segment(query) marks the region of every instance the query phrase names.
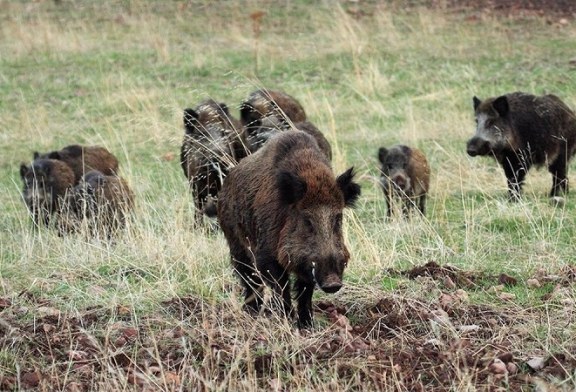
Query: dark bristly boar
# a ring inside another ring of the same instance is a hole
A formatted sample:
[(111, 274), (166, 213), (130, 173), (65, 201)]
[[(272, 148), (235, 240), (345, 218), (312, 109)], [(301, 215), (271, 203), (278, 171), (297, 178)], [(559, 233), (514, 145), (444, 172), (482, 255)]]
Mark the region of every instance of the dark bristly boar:
[(35, 159), (30, 166), (22, 163), (20, 167), (20, 175), (24, 185), (23, 192), (23, 198), (31, 214), (35, 224), (48, 224), (52, 215), (60, 213), (62, 202), (67, 192), (71, 190), (75, 183), (75, 178), (74, 173), (70, 167), (62, 161), (50, 159)]
[(233, 266), (245, 289), (245, 309), (257, 313), (262, 303), (263, 281), (272, 288), (276, 299), (281, 300), (282, 308), (286, 315), (292, 315), (289, 275), (295, 274), (294, 288), (298, 304), (297, 308), (298, 324), (300, 328), (310, 327), (312, 320), (311, 298), (316, 283), (324, 292), (333, 293), (342, 287), (342, 276), (350, 256), (344, 242), (342, 231), (342, 217), (344, 207), (352, 207), (360, 194), (360, 186), (353, 181), (354, 174), (352, 167), (336, 178), (328, 159), (312, 136), (300, 131), (284, 131), (272, 138), (257, 152), (246, 158), (231, 170), (220, 193), (218, 203), (218, 219), (229, 245)]
[(84, 175), (81, 181), (68, 194), (62, 207), (63, 211), (60, 227), (61, 232), (79, 231), (84, 225), (90, 235), (111, 238), (125, 227), (127, 217), (134, 205), (134, 195), (126, 182), (120, 177), (113, 175), (105, 175), (98, 171), (90, 171)]
[(507, 181), (510, 200), (515, 201), (519, 199), (526, 173), (532, 165), (540, 166), (547, 165), (553, 179), (550, 196), (555, 197), (568, 192), (568, 180), (567, 176), (568, 164), (576, 149), (576, 117), (573, 111), (557, 97), (553, 95), (536, 96), (520, 92), (517, 92), (482, 100), (474, 96), (473, 102), (477, 126), (475, 135), (467, 143), (467, 153), (471, 156), (493, 156), (503, 168)]
[(403, 201), (402, 209), (405, 216), (415, 204), (423, 215), (425, 215), (425, 205), (430, 179), (430, 169), (428, 163), (424, 154), (418, 149), (404, 145), (396, 145), (388, 149), (381, 147), (378, 152), (378, 157), (381, 164), (381, 171), (380, 183), (386, 199), (387, 205), (387, 215), (391, 217), (393, 208), (393, 199), (397, 198)]
[(255, 121), (271, 116), (287, 120), (294, 123), (306, 121), (307, 117), (303, 107), (295, 98), (281, 91), (262, 89), (253, 92), (249, 95), (248, 99), (241, 104), (240, 109), (240, 115), (242, 124), (247, 130), (254, 125)]
[(118, 171), (118, 159), (105, 148), (98, 146), (90, 146), (70, 145), (58, 151), (54, 151), (44, 154), (34, 152), (34, 159), (53, 159), (62, 161), (69, 165), (73, 171), (75, 176), (75, 182), (78, 183), (84, 174), (92, 170), (97, 170), (107, 175), (115, 175)]
[(193, 109), (185, 109), (183, 118), (185, 134), (180, 153), (181, 165), (189, 183), (194, 199), (197, 210), (196, 216), (199, 220), (203, 213), (210, 215), (215, 215), (215, 200), (229, 169), (235, 165), (241, 150), (245, 151), (244, 141), (242, 135), (237, 133), (237, 123), (229, 114), (226, 105), (211, 100), (203, 102)]

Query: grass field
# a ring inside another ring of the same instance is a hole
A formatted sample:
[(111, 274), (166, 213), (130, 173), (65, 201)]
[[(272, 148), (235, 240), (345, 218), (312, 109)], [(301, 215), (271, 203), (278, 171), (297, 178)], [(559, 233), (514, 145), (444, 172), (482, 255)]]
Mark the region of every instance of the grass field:
[[(472, 10), (458, 11), (368, 1), (314, 2), (305, 0), (220, 2), (202, 1), (0, 1), (0, 290), (0, 390), (297, 390), (506, 390), (573, 391), (576, 387), (576, 258), (574, 250), (576, 203), (570, 197), (562, 207), (549, 203), (550, 175), (544, 170), (530, 170), (521, 203), (507, 203), (505, 175), (493, 160), (467, 157), (464, 144), (474, 131), (472, 96), (487, 97), (515, 91), (556, 94), (574, 109), (576, 23), (549, 16), (508, 17)], [(356, 209), (346, 214), (345, 231), (352, 258), (345, 275), (345, 288), (335, 295), (315, 294), (315, 329), (301, 332), (275, 315), (252, 319), (241, 311), (242, 300), (223, 235), (193, 227), (193, 202), (177, 158), (183, 134), (182, 110), (210, 97), (228, 104), (234, 112), (251, 91), (263, 87), (281, 89), (296, 97), (332, 144), (335, 172), (355, 166), (363, 191)], [(137, 197), (135, 216), (124, 236), (112, 243), (75, 235), (60, 237), (50, 228), (34, 229), (21, 197), (20, 162), (30, 162), (33, 151), (49, 152), (73, 143), (105, 146), (119, 158), (121, 175), (128, 180)], [(426, 218), (385, 220), (386, 205), (377, 181), (377, 148), (397, 143), (415, 145), (426, 153), (433, 171)], [(252, 13), (266, 11), (259, 21)]]

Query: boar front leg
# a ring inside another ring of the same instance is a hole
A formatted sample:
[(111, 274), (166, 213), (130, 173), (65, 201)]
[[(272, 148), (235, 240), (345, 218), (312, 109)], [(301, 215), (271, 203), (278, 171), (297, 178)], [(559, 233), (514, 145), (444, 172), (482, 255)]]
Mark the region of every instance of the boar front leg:
[(232, 263), (235, 271), (238, 275), (244, 288), (244, 295), (245, 299), (243, 307), (248, 313), (256, 315), (259, 311), (263, 300), (263, 283), (257, 270), (255, 269), (252, 257), (247, 253), (242, 244), (232, 244), (231, 247), (232, 259)]
[(275, 295), (275, 300), (281, 300), (281, 308), (286, 317), (290, 317), (292, 310), (289, 281), (289, 273), (278, 263), (277, 259), (266, 252), (258, 252), (256, 256), (256, 264), (259, 272), (264, 280), (272, 289)]
[(295, 282), (295, 293), (298, 305), (297, 311), (298, 317), (298, 328), (303, 329), (312, 327), (313, 316), (312, 305), (312, 300), (315, 284), (314, 278), (311, 271), (297, 271), (297, 278)]
[(507, 180), (510, 201), (514, 202), (519, 201), (526, 173), (528, 171), (530, 164), (524, 161), (514, 153), (503, 158), (502, 164)]

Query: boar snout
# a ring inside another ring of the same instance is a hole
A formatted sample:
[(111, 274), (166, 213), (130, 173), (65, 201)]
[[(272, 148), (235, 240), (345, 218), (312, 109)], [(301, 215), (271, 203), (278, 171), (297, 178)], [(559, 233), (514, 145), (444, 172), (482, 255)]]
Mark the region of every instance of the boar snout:
[(407, 176), (401, 175), (400, 174), (395, 176), (392, 179), (393, 183), (397, 185), (396, 186), (402, 190), (406, 190), (408, 183), (408, 179), (405, 177)]
[(468, 155), (472, 156), (472, 157), (480, 155), (485, 155), (489, 154), (490, 146), (489, 142), (478, 137), (474, 137), (468, 141), (467, 146), (467, 151)]
[(341, 278), (337, 274), (333, 273), (326, 276), (325, 278), (318, 282), (319, 287), (326, 293), (335, 293), (340, 290), (343, 284)]

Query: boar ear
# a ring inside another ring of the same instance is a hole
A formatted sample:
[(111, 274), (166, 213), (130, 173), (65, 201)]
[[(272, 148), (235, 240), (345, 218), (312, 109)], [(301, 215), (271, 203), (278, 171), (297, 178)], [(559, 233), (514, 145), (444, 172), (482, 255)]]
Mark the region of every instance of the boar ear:
[(382, 147), (378, 149), (378, 158), (381, 163), (384, 163), (386, 157), (388, 153), (388, 151), (386, 148)]
[(220, 108), (224, 113), (225, 114), (229, 116), (230, 115), (228, 106), (224, 103), (222, 102), (217, 105), (220, 107)]
[(57, 151), (52, 151), (54, 152), (50, 152), (47, 157), (49, 159), (60, 160), (61, 157), (59, 152)]
[(21, 163), (20, 168), (20, 175), (23, 180), (26, 174), (29, 170), (29, 168), (23, 163)]
[(196, 129), (197, 128), (193, 125), (198, 119), (199, 115), (198, 114), (194, 109), (189, 108), (185, 109), (184, 110), (183, 120), (186, 134), (193, 134)]
[(260, 117), (257, 111), (250, 103), (246, 102), (245, 102), (241, 105), (240, 110), (240, 116), (241, 120), (244, 125), (253, 125), (252, 123), (260, 118)]
[(39, 158), (40, 156), (39, 152), (35, 151), (33, 153), (33, 158), (34, 160)]
[(279, 190), (279, 194), (281, 201), (285, 204), (292, 204), (302, 199), (306, 193), (307, 187), (306, 182), (296, 175), (290, 172), (286, 171), (280, 171), (277, 176), (277, 185)]
[(360, 185), (352, 181), (355, 174), (352, 167), (338, 177), (337, 177), (336, 181), (344, 196), (345, 205), (348, 207), (353, 207), (361, 193), (361, 189)]
[(499, 96), (501, 97), (496, 98), (492, 104), (493, 107), (500, 116), (503, 117), (507, 114), (509, 110), (509, 106), (508, 101), (506, 96)]
[(475, 96), (473, 98), (473, 102), (474, 110), (476, 110), (477, 109), (481, 102), (481, 100)]

